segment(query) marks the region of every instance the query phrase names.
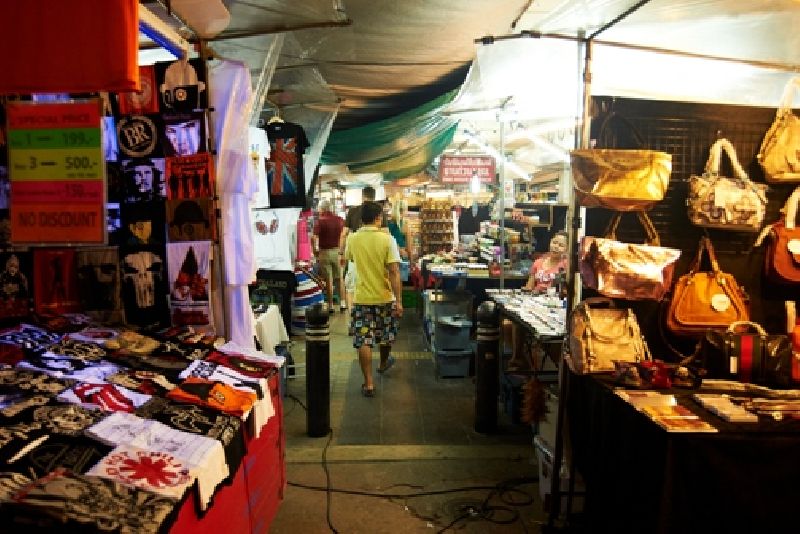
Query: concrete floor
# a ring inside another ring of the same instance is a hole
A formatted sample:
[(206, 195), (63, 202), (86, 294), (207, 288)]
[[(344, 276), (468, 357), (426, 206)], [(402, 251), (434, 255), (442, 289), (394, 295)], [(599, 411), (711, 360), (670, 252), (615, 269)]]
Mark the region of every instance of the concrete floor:
[[(538, 532), (545, 518), (536, 479), (538, 472), (530, 425), (513, 424), (500, 408), (498, 433), (482, 436), (473, 430), (475, 385), (472, 378), (436, 378), (431, 353), (426, 349), (418, 313), (407, 309), (393, 352), (399, 361), (384, 375), (376, 374), (376, 397), (366, 399), (359, 393), (363, 380), (347, 330), (348, 314), (337, 313), (331, 317), (330, 367), (331, 389), (330, 397), (332, 437), (308, 438), (305, 413), (304, 340), (298, 337), (290, 348), (297, 365), (296, 377), (288, 380), (284, 409), (288, 488), (270, 533), (330, 533), (327, 516), (338, 533), (421, 533), (425, 532), (512, 533)], [(322, 460), (323, 450), (332, 489), (372, 493), (379, 497), (332, 492), (327, 506), (326, 473)], [(526, 478), (509, 492), (492, 491), (500, 482)], [(410, 497), (406, 495), (424, 492), (441, 493)], [(313, 486), (323, 490), (306, 489), (297, 485)], [(474, 488), (469, 491), (448, 491), (462, 488)]]

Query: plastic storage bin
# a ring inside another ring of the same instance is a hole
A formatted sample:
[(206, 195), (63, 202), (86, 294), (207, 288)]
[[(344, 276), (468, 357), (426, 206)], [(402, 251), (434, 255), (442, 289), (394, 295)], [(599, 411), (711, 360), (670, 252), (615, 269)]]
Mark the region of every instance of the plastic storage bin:
[(442, 378), (452, 377), (452, 378), (469, 376), (470, 365), (473, 355), (472, 348), (467, 349), (461, 349), (439, 350), (435, 351), (435, 365), (437, 377)]
[(446, 315), (435, 318), (434, 338), (434, 342), (436, 350), (467, 350), (471, 349), (470, 340), (470, 332), (472, 325), (472, 321), (465, 316), (461, 315)]
[[(553, 469), (553, 453), (551, 445), (543, 440), (539, 435), (533, 438), (533, 443), (539, 466), (539, 491), (545, 510), (549, 510), (553, 503), (551, 497), (553, 480), (556, 476)], [(572, 502), (572, 512), (583, 512), (584, 503), (585, 485), (577, 473)], [(560, 481), (560, 487), (562, 494), (560, 512), (566, 512), (567, 494), (569, 483), (567, 462), (564, 461), (558, 477)]]

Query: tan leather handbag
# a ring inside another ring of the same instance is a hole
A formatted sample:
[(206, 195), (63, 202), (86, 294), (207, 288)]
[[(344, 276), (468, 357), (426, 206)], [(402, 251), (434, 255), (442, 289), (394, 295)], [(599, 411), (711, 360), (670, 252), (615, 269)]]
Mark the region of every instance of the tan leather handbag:
[(568, 364), (574, 373), (581, 374), (614, 371), (614, 361), (638, 362), (650, 359), (649, 349), (641, 333), (637, 318), (631, 309), (616, 308), (612, 299), (598, 297), (587, 299), (577, 305), (572, 314), (570, 327)]
[(800, 182), (800, 118), (794, 115), (791, 108), (796, 88), (800, 85), (800, 77), (795, 77), (787, 83), (781, 102), (777, 110), (775, 119), (763, 139), (757, 158), (764, 172), (768, 182), (779, 183)]
[(610, 223), (604, 237), (595, 237), (587, 236), (581, 239), (579, 254), (579, 268), (585, 286), (596, 290), (604, 296), (632, 300), (661, 300), (670, 287), (674, 270), (674, 265), (680, 255), (680, 250), (660, 246), (660, 239), (651, 221), (645, 212), (637, 212), (638, 218), (645, 230), (648, 241), (643, 245), (620, 242), (616, 240), (616, 232), (622, 213), (616, 214)]
[[(768, 187), (764, 184), (754, 184), (739, 163), (734, 147), (728, 139), (718, 139), (710, 148), (708, 159), (702, 176), (692, 175), (689, 179), (689, 193), (687, 201), (689, 219), (694, 225), (737, 231), (758, 232), (763, 224), (767, 202), (766, 191)], [(734, 172), (734, 178), (720, 176), (720, 164), (723, 151), (728, 155)]]
[(768, 228), (768, 234), (769, 240), (765, 256), (765, 273), (768, 279), (779, 284), (800, 284), (800, 228), (796, 228), (796, 219), (800, 194), (800, 186), (789, 196), (783, 209), (783, 217)]
[[(720, 270), (711, 241), (706, 237), (701, 237), (697, 254), (688, 273), (680, 277), (676, 283), (666, 318), (666, 326), (673, 333), (677, 335), (696, 337), (702, 336), (708, 330), (726, 330), (732, 322), (749, 320), (748, 297), (733, 276)], [(704, 251), (708, 253), (711, 264), (711, 271), (700, 271), (702, 257)]]

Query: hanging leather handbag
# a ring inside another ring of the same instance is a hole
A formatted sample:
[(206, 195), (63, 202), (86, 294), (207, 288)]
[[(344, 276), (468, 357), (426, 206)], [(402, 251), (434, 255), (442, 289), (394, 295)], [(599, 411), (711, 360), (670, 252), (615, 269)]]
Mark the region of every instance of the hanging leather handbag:
[(795, 228), (798, 205), (800, 198), (800, 188), (797, 188), (789, 197), (783, 209), (783, 217), (772, 225), (767, 232), (768, 242), (765, 258), (765, 275), (771, 281), (778, 284), (800, 284), (800, 228)]
[(774, 120), (764, 137), (757, 158), (764, 171), (767, 181), (773, 183), (781, 183), (800, 182), (800, 118), (794, 115), (791, 107), (796, 89), (800, 84), (800, 77), (795, 77), (787, 83)]
[(792, 342), (787, 335), (768, 335), (761, 325), (747, 321), (733, 322), (724, 332), (709, 330), (700, 345), (700, 360), (708, 378), (727, 379), (773, 387), (786, 388), (791, 384), (792, 358)]
[[(768, 187), (764, 184), (754, 184), (739, 163), (734, 147), (727, 139), (719, 139), (711, 147), (703, 176), (692, 175), (689, 179), (689, 192), (687, 201), (689, 221), (698, 226), (738, 231), (758, 232), (763, 224), (767, 202), (766, 191)], [(734, 172), (734, 178), (719, 176), (722, 151), (728, 155)]]
[(646, 343), (641, 333), (635, 314), (629, 309), (617, 308), (611, 299), (597, 297), (587, 299), (577, 305), (572, 313), (570, 326), (568, 363), (575, 374), (580, 374), (615, 371), (614, 361), (639, 362), (650, 359), (650, 354)]
[[(710, 239), (701, 237), (697, 254), (688, 273), (680, 277), (676, 283), (666, 317), (666, 326), (673, 333), (680, 336), (700, 337), (709, 329), (720, 330), (727, 329), (733, 322), (749, 320), (748, 297), (732, 275), (721, 271)], [(711, 271), (700, 271), (703, 251), (708, 253), (711, 264)]]
[(570, 154), (573, 184), (577, 200), (581, 206), (592, 207), (601, 207), (621, 211), (633, 211), (649, 209), (664, 198), (669, 182), (672, 166), (672, 156), (665, 152), (643, 149), (644, 141), (629, 121), (616, 114), (612, 113), (604, 120), (597, 138), (601, 138), (612, 119), (620, 120), (629, 127), (639, 149), (599, 148), (571, 150)]
[(644, 227), (648, 243), (643, 245), (620, 242), (616, 240), (616, 232), (622, 213), (615, 214), (603, 238), (586, 236), (581, 240), (579, 254), (579, 266), (584, 285), (597, 291), (604, 296), (634, 300), (661, 300), (670, 287), (674, 270), (674, 265), (680, 255), (680, 250), (660, 246), (660, 239), (651, 221), (645, 212), (637, 212), (638, 219)]

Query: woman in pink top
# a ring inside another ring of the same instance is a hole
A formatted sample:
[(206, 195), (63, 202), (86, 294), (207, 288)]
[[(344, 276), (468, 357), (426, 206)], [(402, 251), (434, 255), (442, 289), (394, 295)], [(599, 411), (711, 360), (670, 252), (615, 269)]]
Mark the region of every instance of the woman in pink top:
[[(539, 293), (544, 293), (558, 282), (559, 276), (563, 268), (565, 280), (567, 268), (567, 234), (561, 230), (552, 236), (549, 246), (549, 252), (536, 259), (531, 268), (529, 278), (523, 289)], [(505, 320), (504, 325), (505, 329), (510, 327), (511, 335), (512, 356), (507, 365), (507, 371), (531, 369), (533, 354), (525, 354), (525, 334), (520, 326), (513, 322)]]

